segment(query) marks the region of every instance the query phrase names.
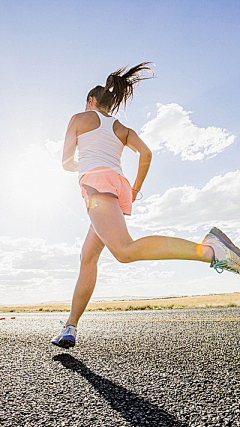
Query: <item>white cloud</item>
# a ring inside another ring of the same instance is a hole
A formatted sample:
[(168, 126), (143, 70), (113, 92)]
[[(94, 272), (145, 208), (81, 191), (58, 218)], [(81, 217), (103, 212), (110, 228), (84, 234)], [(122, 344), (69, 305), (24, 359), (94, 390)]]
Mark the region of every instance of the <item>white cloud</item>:
[[(83, 241), (77, 238), (73, 245), (61, 244), (49, 244), (43, 239), (30, 239), (26, 238), (16, 239), (4, 235), (0, 240), (1, 257), (0, 262), (0, 304), (17, 304), (56, 301), (71, 301), (73, 292), (78, 275), (80, 263), (79, 258)], [(141, 298), (150, 298), (173, 295), (203, 294), (213, 292), (235, 292), (240, 284), (235, 275), (228, 275), (226, 289), (226, 275), (223, 279), (203, 263), (195, 263), (194, 268), (190, 269), (186, 267), (186, 262), (172, 261), (156, 261), (152, 262), (142, 261), (129, 264), (119, 264), (106, 248), (99, 259), (97, 283), (92, 299), (121, 299), (130, 297)], [(206, 278), (206, 273), (210, 276)]]
[(235, 139), (235, 135), (229, 135), (225, 129), (213, 126), (205, 128), (200, 128), (192, 123), (189, 115), (192, 112), (186, 111), (180, 105), (173, 103), (165, 105), (157, 103), (157, 116), (153, 119), (149, 121), (142, 127), (140, 136), (148, 145), (153, 150), (163, 150), (164, 148), (174, 153), (175, 155), (180, 153), (182, 160), (189, 160), (193, 161), (200, 160), (211, 157), (221, 152), (227, 147), (233, 143)]
[(156, 194), (146, 199), (141, 207), (136, 207), (136, 214), (127, 220), (129, 226), (141, 228), (143, 230), (151, 230), (155, 232), (160, 233), (170, 229), (174, 231), (187, 231), (194, 234), (200, 226), (207, 228), (213, 225), (223, 227), (226, 231), (230, 231), (235, 234), (235, 238), (240, 238), (240, 217), (239, 213), (240, 209), (240, 170), (233, 172), (229, 172), (222, 176), (221, 175), (213, 177), (202, 189), (195, 188), (191, 186), (174, 187), (169, 189), (162, 195)]
[(59, 142), (52, 141), (48, 139), (46, 139), (45, 142), (45, 146), (47, 150), (52, 156), (56, 156), (56, 154), (62, 153), (64, 141), (63, 140), (57, 141)]
[(77, 237), (74, 245), (68, 245), (64, 243), (58, 244), (48, 244), (45, 239), (37, 238), (14, 238), (7, 236), (0, 236), (0, 253), (2, 254), (0, 260), (0, 291), (1, 297), (0, 304), (9, 303), (37, 302), (72, 298), (70, 297), (77, 278), (80, 263), (79, 258), (83, 241)]
[[(2, 255), (0, 259), (0, 304), (14, 304), (71, 300), (74, 287), (78, 276), (80, 263), (79, 257), (83, 241), (77, 238), (73, 245), (61, 244), (48, 244), (45, 239), (15, 238), (3, 235), (0, 239), (0, 251)], [(170, 266), (166, 267), (163, 261), (155, 264), (140, 262), (127, 265), (118, 263), (107, 249), (104, 249), (99, 262), (97, 284), (94, 294), (94, 298), (116, 297), (121, 299), (125, 296), (132, 297), (140, 295), (148, 295), (148, 288), (150, 284), (154, 293), (162, 294), (161, 287), (165, 286), (166, 282), (174, 277), (175, 273)]]

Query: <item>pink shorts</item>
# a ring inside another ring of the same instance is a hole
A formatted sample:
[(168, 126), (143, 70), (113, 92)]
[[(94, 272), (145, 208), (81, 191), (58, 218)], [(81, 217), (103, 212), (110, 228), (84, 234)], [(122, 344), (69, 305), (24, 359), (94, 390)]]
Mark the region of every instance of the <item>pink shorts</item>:
[(132, 191), (131, 186), (128, 180), (124, 177), (112, 169), (108, 167), (98, 167), (89, 171), (81, 178), (79, 183), (80, 185), (82, 196), (85, 200), (86, 205), (88, 210), (89, 206), (89, 196), (86, 190), (83, 185), (88, 186), (97, 191), (90, 192), (91, 194), (96, 193), (111, 194), (118, 198), (118, 202), (123, 214), (127, 215), (131, 215), (132, 209)]

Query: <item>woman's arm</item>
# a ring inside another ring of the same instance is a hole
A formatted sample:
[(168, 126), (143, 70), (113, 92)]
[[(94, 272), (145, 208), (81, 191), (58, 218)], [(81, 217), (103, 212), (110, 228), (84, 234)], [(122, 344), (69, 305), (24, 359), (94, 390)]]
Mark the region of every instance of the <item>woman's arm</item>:
[(78, 117), (78, 113), (71, 118), (71, 119), (68, 126), (65, 139), (63, 150), (62, 165), (65, 170), (70, 171), (74, 171), (72, 172), (78, 171), (78, 162), (74, 161), (75, 149), (76, 151), (77, 143), (77, 137)]
[(136, 179), (132, 188), (133, 189), (132, 194), (132, 201), (134, 202), (136, 198), (137, 194), (140, 190), (144, 180), (146, 176), (151, 162), (152, 154), (151, 150), (145, 144), (132, 129), (129, 129), (129, 132), (126, 145), (134, 151), (139, 153), (140, 154), (139, 161), (138, 170)]

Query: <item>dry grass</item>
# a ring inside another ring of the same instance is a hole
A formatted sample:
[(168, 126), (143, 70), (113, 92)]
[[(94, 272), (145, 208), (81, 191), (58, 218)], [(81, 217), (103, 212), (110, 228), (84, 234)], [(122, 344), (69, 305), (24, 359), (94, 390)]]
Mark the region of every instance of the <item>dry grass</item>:
[[(155, 299), (143, 300), (122, 301), (104, 302), (90, 302), (87, 307), (87, 311), (109, 311), (120, 310), (124, 311), (135, 310), (169, 309), (190, 308), (202, 308), (225, 307), (240, 307), (240, 293), (231, 293), (229, 294), (213, 294), (209, 295), (177, 297)], [(13, 312), (11, 313), (24, 312), (28, 313), (35, 312), (66, 312), (70, 310), (70, 303), (61, 304), (57, 303), (55, 304), (46, 304), (27, 306), (8, 306), (0, 307), (0, 313)]]

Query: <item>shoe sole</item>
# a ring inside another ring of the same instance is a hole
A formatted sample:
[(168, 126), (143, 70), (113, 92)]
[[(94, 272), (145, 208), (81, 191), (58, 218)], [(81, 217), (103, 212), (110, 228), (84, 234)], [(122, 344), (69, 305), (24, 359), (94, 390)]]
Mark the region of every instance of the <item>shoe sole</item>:
[(61, 340), (57, 343), (52, 341), (52, 345), (53, 344), (57, 346), (62, 348), (69, 349), (70, 346), (71, 348), (75, 346), (75, 342), (73, 340), (63, 339), (65, 340)]
[(61, 340), (59, 343), (60, 347), (68, 349), (70, 346), (71, 348), (75, 346), (75, 342), (74, 342), (70, 340)]

